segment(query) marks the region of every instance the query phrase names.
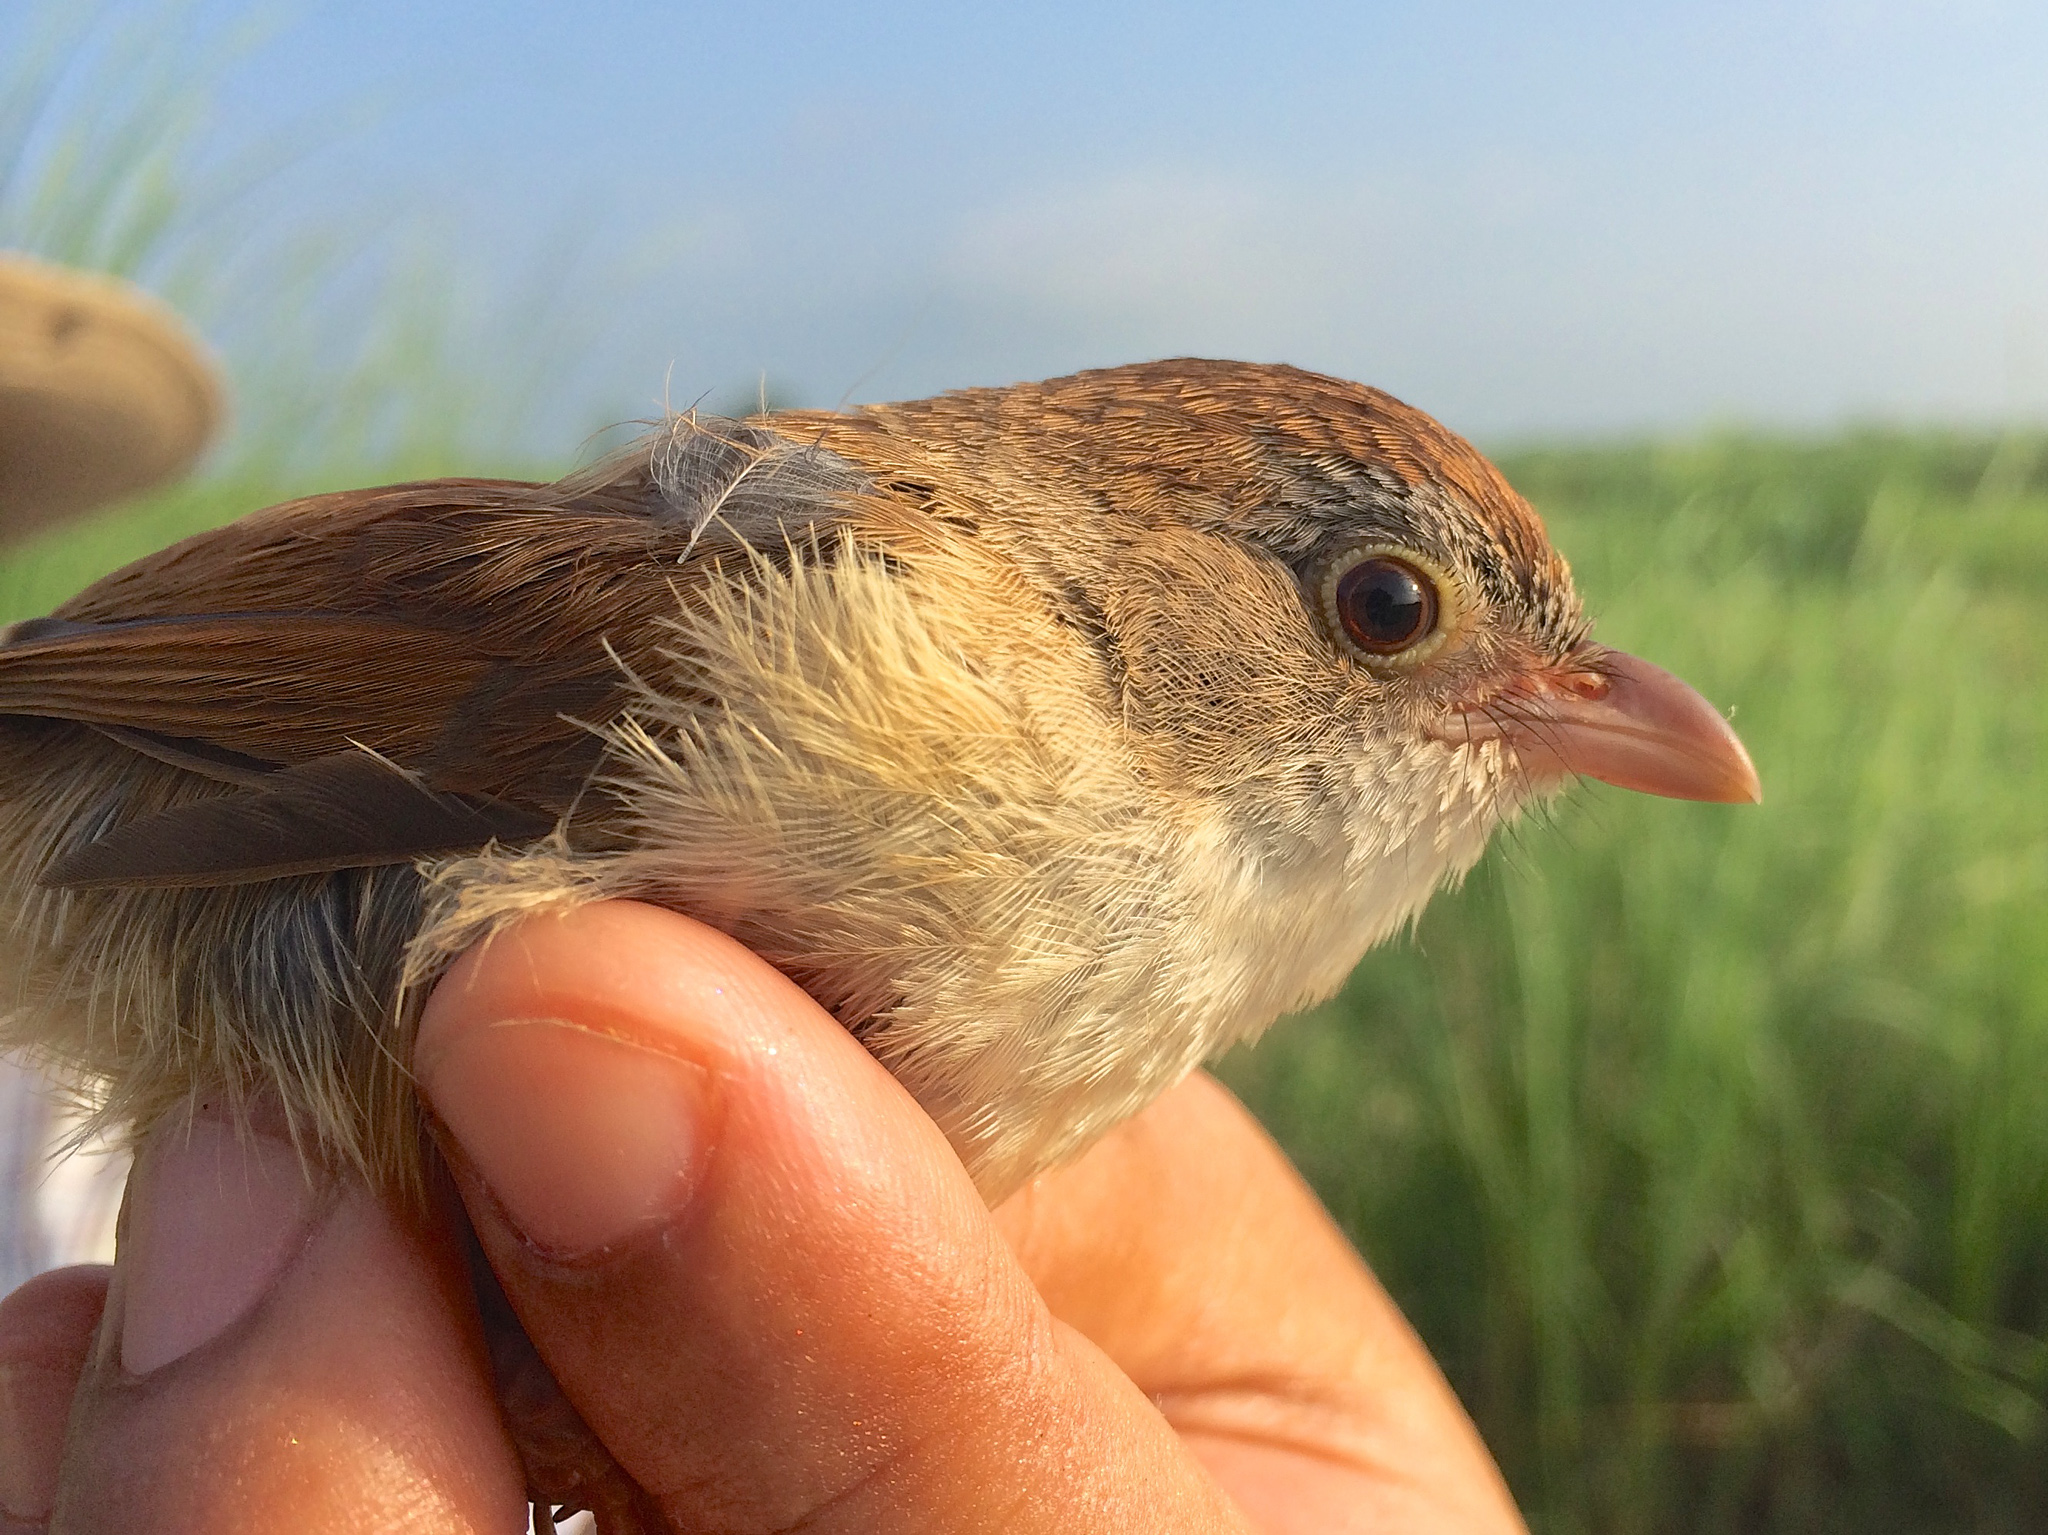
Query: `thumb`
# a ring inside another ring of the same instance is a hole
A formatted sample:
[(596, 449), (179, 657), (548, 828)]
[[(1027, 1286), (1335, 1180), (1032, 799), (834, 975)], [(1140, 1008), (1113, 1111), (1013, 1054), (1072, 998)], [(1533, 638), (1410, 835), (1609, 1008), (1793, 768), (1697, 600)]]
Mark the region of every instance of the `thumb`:
[(645, 906), (617, 902), (528, 922), (463, 959), (440, 986), (423, 1016), (415, 1060), (482, 1247), (533, 1342), (583, 1419), (677, 1528), (855, 1530), (1243, 1529), (1239, 1517), (1146, 1398), (1092, 1346), (1049, 1316), (939, 1132), (877, 1062), (793, 984), (732, 941), (686, 918)]

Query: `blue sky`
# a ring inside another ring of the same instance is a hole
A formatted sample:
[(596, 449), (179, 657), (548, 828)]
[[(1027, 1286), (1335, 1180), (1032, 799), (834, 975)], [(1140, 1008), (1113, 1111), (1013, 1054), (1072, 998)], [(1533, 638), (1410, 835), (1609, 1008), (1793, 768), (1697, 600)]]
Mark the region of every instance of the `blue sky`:
[[(226, 144), (313, 133), (318, 152), (265, 195), (366, 228), (419, 227), (475, 286), (573, 317), (573, 344), (634, 407), (769, 381), (778, 395), (808, 403), (898, 397), (1179, 352), (1282, 359), (1379, 383), (1482, 437), (1691, 428), (1729, 420), (1801, 426), (1868, 417), (1979, 421), (2048, 415), (2048, 5), (1990, 0), (1284, 5), (539, 4), (532, 0), (330, 0), (285, 19), (224, 83), (210, 131)], [(579, 251), (571, 279), (535, 278), (566, 245)], [(247, 15), (235, 0), (199, 0), (202, 20)]]

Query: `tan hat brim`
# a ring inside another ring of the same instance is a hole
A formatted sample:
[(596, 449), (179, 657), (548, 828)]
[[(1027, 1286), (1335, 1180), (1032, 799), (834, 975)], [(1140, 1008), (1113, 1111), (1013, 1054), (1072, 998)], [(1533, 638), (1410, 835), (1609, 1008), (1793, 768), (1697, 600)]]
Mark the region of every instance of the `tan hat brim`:
[(216, 433), (224, 415), (224, 390), (201, 343), (170, 309), (127, 283), (42, 262), (14, 252), (0, 252), (0, 538), (12, 537), (160, 484), (187, 470)]

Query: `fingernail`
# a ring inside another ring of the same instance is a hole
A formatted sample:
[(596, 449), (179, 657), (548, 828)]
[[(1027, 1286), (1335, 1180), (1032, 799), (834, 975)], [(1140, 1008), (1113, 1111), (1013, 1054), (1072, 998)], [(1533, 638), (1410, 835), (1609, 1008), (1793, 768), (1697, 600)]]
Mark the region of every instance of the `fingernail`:
[(434, 1111), (509, 1218), (530, 1242), (560, 1257), (590, 1253), (675, 1218), (696, 1188), (709, 1147), (711, 1074), (693, 1061), (559, 1019), (454, 1022), (433, 1034), (416, 1066), (421, 1086)]
[(154, 1130), (138, 1160), (117, 1268), (120, 1274), (121, 1365), (129, 1374), (142, 1375), (168, 1364), (221, 1334), (250, 1311), (306, 1242), (317, 1194), (295, 1149), (282, 1139), (202, 1115)]

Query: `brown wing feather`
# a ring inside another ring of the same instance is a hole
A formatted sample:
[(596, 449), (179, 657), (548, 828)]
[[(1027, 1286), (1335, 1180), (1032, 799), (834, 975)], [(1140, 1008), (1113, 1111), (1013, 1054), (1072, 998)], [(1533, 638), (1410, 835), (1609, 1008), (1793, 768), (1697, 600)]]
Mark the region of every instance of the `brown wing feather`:
[(415, 758), (433, 749), (447, 717), (492, 667), (467, 636), (391, 619), (310, 612), (208, 615), (69, 625), (63, 633), (13, 644), (0, 653), (0, 713), (56, 718), (197, 740), (282, 766), (323, 756), (357, 743), (398, 758)]
[(542, 831), (574, 806), (602, 750), (592, 730), (627, 704), (627, 670), (651, 666), (679, 597), (719, 549), (780, 529), (816, 527), (838, 515), (837, 497), (860, 478), (844, 464), (755, 430), (744, 442), (681, 422), (595, 469), (557, 484), (453, 479), (317, 497), (272, 508), (172, 547), (109, 576), (46, 618), (0, 633), (0, 712), (87, 723), (140, 752), (242, 790), (123, 827), (64, 862), (58, 882), (224, 883), (310, 869), (388, 862)]
[(117, 885), (212, 886), (409, 860), (432, 853), (470, 849), (492, 840), (529, 841), (548, 832), (550, 817), (478, 797), (437, 794), (375, 755), (345, 752), (273, 774), (263, 787), (229, 797), (201, 801), (126, 824), (55, 861), (40, 879), (47, 886), (81, 888)]

